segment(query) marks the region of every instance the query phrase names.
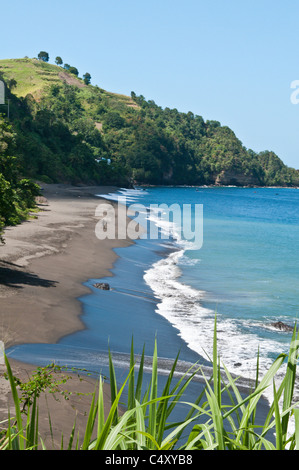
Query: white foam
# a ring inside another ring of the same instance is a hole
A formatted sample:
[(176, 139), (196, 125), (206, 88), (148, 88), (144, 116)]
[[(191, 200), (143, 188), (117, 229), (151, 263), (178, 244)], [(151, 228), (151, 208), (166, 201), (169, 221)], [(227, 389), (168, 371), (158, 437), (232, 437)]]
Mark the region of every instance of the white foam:
[[(160, 229), (165, 238), (173, 239), (179, 250), (160, 260), (144, 273), (144, 280), (149, 285), (157, 299), (156, 312), (164, 317), (178, 330), (178, 334), (190, 349), (209, 360), (213, 357), (213, 345), (215, 312), (202, 306), (202, 302), (206, 293), (179, 281), (182, 274), (179, 266), (197, 264), (200, 260), (186, 257), (186, 250), (196, 249), (195, 243), (182, 239), (180, 227), (168, 220), (168, 214), (158, 209), (150, 211), (147, 219)], [(276, 356), (281, 353), (288, 353), (288, 346), (275, 341), (261, 338), (257, 335), (249, 332), (250, 326), (247, 321), (235, 320), (217, 314), (217, 346), (222, 362), (231, 372), (245, 378), (255, 380), (257, 361), (257, 355), (259, 351), (259, 375), (260, 379), (268, 371), (273, 362), (269, 354), (275, 352)], [(119, 201), (121, 196), (125, 196), (127, 202), (134, 202), (147, 193), (139, 190), (130, 190), (124, 189), (116, 193), (101, 196)], [(265, 391), (265, 396), (271, 403), (273, 395), (272, 390)], [(283, 377), (283, 368), (278, 377), (278, 383)], [(247, 326), (246, 333), (242, 327)]]
[[(181, 228), (174, 222), (169, 220), (168, 213), (161, 206), (150, 210), (147, 219), (159, 227), (166, 238), (171, 238), (179, 250), (154, 264), (144, 275), (144, 279), (151, 288), (158, 301), (156, 309), (157, 313), (163, 316), (179, 331), (179, 335), (190, 348), (199, 354), (208, 358), (212, 358), (212, 352), (215, 316), (215, 312), (203, 307), (202, 303), (206, 293), (181, 282), (180, 278), (182, 274), (180, 266), (197, 264), (200, 259), (193, 259), (186, 256), (186, 251), (197, 247), (192, 242), (183, 239), (181, 235)], [(253, 333), (244, 332), (241, 326), (248, 326), (247, 322), (236, 321), (217, 314), (217, 344), (223, 363), (232, 371), (250, 379), (255, 377), (256, 367), (256, 359), (258, 350), (261, 356), (260, 365), (261, 374), (266, 373), (273, 360), (267, 356), (274, 351), (278, 354), (282, 351), (283, 345), (277, 342), (264, 339)], [(123, 189), (119, 192), (126, 196), (137, 198), (148, 193), (141, 190), (134, 190)], [(119, 193), (113, 195), (119, 197)]]
[(146, 195), (149, 194), (145, 191), (140, 189), (133, 189), (121, 188), (115, 192), (110, 193), (106, 194), (96, 194), (97, 197), (100, 197), (105, 199), (114, 201), (119, 202), (125, 202), (123, 203), (130, 202), (134, 202), (141, 197)]
[[(178, 330), (178, 334), (190, 349), (209, 360), (213, 357), (213, 347), (215, 312), (202, 306), (202, 302), (205, 296), (205, 292), (193, 288), (180, 282), (181, 272), (179, 265), (180, 260), (184, 258), (184, 249), (171, 254), (166, 258), (159, 261), (144, 273), (144, 279), (151, 288), (157, 299), (156, 312), (165, 318)], [(288, 353), (288, 346), (268, 339), (263, 339), (253, 333), (248, 332), (248, 321), (236, 321), (217, 314), (217, 348), (222, 362), (232, 373), (251, 380), (255, 381), (258, 351), (260, 356), (259, 365), (259, 378), (261, 379), (273, 363), (269, 353), (275, 352), (276, 356), (282, 353)], [(271, 402), (273, 398), (272, 388), (264, 392), (264, 396)], [(285, 368), (282, 368), (277, 378), (278, 383), (282, 380)], [(247, 326), (247, 332), (241, 327)]]

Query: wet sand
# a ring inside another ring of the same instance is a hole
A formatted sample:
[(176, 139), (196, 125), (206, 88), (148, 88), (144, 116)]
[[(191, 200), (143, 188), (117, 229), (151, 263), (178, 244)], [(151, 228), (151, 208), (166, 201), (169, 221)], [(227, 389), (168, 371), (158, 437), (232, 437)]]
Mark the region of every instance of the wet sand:
[[(114, 187), (74, 187), (66, 185), (43, 185), (42, 196), (39, 200), (39, 211), (34, 218), (18, 226), (6, 228), (4, 235), (6, 244), (0, 247), (0, 338), (4, 343), (6, 348), (16, 344), (31, 343), (54, 343), (64, 336), (85, 328), (81, 320), (82, 306), (78, 298), (90, 291), (82, 284), (90, 278), (100, 278), (110, 276), (110, 271), (117, 256), (112, 248), (130, 245), (130, 240), (99, 240), (95, 234), (95, 227), (100, 218), (95, 216), (95, 209), (102, 200), (94, 195), (115, 191)], [(94, 391), (97, 380), (72, 374), (65, 387), (74, 393), (69, 401), (60, 397), (58, 401), (52, 396), (40, 397), (40, 411), (39, 430), (48, 447), (52, 448), (52, 441), (50, 437), (48, 415), (50, 413), (55, 440), (54, 448), (59, 447), (62, 432), (68, 439), (76, 417), (76, 433), (83, 435), (91, 400), (90, 394)], [(8, 404), (12, 403), (8, 383), (2, 375), (6, 367), (1, 364), (0, 391), (0, 419), (6, 416)], [(14, 375), (26, 380), (37, 367), (12, 360), (10, 362)], [(109, 408), (109, 385), (105, 383), (106, 412)], [(84, 394), (78, 396), (76, 392)]]

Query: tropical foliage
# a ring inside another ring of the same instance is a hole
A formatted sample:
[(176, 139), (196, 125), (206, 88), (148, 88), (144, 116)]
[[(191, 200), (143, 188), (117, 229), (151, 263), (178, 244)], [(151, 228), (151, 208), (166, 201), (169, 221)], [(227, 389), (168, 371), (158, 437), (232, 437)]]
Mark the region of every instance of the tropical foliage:
[(232, 130), (216, 121), (206, 121), (200, 116), (167, 108), (163, 109), (154, 102), (132, 92), (130, 97), (111, 93), (90, 84), (91, 75), (87, 73), (80, 79), (76, 67), (62, 66), (62, 58), (56, 57), (57, 66), (49, 63), (46, 51), (41, 51), (38, 59), (20, 59), (0, 61), (0, 77), (6, 84), (5, 92), (8, 105), (2, 105), (3, 114), (0, 120), (0, 230), (6, 225), (18, 223), (25, 218), (33, 204), (38, 188), (32, 181), (51, 183), (65, 182), (75, 184), (107, 184), (127, 187), (133, 184), (145, 184), (208, 185), (212, 184), (261, 185), (275, 185), (290, 186), (299, 185), (299, 174), (297, 170), (288, 167), (271, 151), (257, 153), (244, 147)]
[[(294, 402), (294, 388), (298, 355), (298, 336), (295, 328), (288, 355), (280, 354), (264, 376), (259, 378), (259, 360), (257, 356), (256, 380), (250, 393), (245, 396), (238, 387), (238, 379), (232, 377), (218, 355), (216, 325), (215, 321), (215, 328), (212, 363), (212, 375), (208, 378), (197, 364), (179, 379), (175, 378), (178, 356), (174, 361), (161, 394), (158, 393), (158, 360), (157, 343), (154, 348), (150, 385), (144, 386), (144, 352), (137, 368), (132, 341), (130, 367), (130, 371), (124, 383), (118, 388), (113, 361), (113, 354), (109, 354), (111, 405), (109, 415), (104, 417), (104, 403), (103, 382), (101, 377), (92, 398), (84, 436), (75, 438), (75, 424), (66, 446), (62, 444), (61, 449), (88, 450), (141, 450), (160, 451), (181, 450), (185, 451), (198, 450), (299, 450), (299, 420), (298, 403)], [(8, 359), (4, 357), (15, 405), (15, 415), (6, 422), (7, 431), (3, 434), (0, 446), (4, 450), (19, 450), (45, 448), (44, 442), (38, 431), (38, 392), (30, 396), (25, 422), (15, 378), (12, 373)], [(194, 402), (185, 402), (184, 394), (197, 372), (203, 375), (205, 383), (203, 390)], [(273, 399), (263, 423), (258, 420), (258, 406), (263, 394), (271, 386), (273, 391)], [(171, 422), (172, 411), (181, 404), (185, 404), (187, 408), (186, 417), (180, 422)], [(125, 412), (119, 412), (119, 406), (126, 390), (127, 399)], [(286, 365), (283, 379), (277, 383), (277, 374)], [(223, 401), (224, 394), (229, 398), (229, 403)], [(295, 428), (290, 427), (293, 419)]]
[(15, 225), (26, 219), (31, 209), (35, 208), (35, 198), (40, 192), (39, 186), (27, 178), (22, 178), (18, 164), (18, 159), (13, 156), (16, 146), (15, 142), (16, 138), (12, 128), (4, 118), (0, 116), (0, 239), (3, 241), (1, 234), (5, 225)]
[(74, 68), (51, 65), (43, 60), (26, 59), (0, 61), (0, 73), (7, 86), (7, 96), (10, 100), (10, 120), (16, 136), (16, 153), (18, 164), (26, 177), (35, 178), (50, 182), (91, 183), (129, 185), (133, 182), (143, 184), (193, 184), (282, 185), (299, 185), (298, 171), (287, 167), (274, 152), (266, 151), (258, 153), (244, 147), (232, 130), (216, 121), (205, 121), (201, 116), (168, 108), (163, 109), (154, 102), (132, 92), (130, 96), (113, 94), (90, 84), (90, 74), (86, 73), (81, 79)]

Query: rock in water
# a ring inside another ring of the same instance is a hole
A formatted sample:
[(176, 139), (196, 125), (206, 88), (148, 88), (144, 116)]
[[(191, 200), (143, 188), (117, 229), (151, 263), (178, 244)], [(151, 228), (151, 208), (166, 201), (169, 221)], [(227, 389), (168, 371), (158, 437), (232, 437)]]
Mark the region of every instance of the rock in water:
[(110, 290), (110, 285), (107, 283), (97, 283), (92, 286), (96, 287), (97, 289), (106, 290)]
[(276, 321), (278, 322), (271, 323), (272, 326), (282, 331), (293, 331), (293, 327), (284, 323), (280, 321)]

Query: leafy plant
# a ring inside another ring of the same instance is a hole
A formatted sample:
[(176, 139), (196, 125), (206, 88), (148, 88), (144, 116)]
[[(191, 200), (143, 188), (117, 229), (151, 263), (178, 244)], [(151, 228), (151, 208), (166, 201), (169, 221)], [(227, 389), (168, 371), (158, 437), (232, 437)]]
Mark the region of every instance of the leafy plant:
[[(55, 364), (50, 364), (44, 367), (38, 367), (32, 374), (28, 381), (25, 382), (14, 376), (12, 378), (16, 386), (19, 388), (20, 392), (19, 402), (23, 404), (21, 411), (27, 414), (27, 411), (37, 398), (41, 395), (42, 392), (46, 392), (54, 395), (58, 394), (68, 400), (70, 394), (67, 390), (61, 389), (61, 385), (66, 384), (71, 378), (71, 376), (61, 372), (66, 370), (62, 367)], [(10, 375), (6, 372), (5, 376), (8, 380)]]
[[(150, 383), (146, 388), (143, 383), (144, 367), (144, 349), (137, 368), (134, 352), (133, 341), (131, 347), (130, 370), (126, 379), (118, 390), (112, 354), (109, 350), (111, 405), (107, 418), (104, 414), (103, 378), (101, 378), (93, 394), (82, 444), (74, 440), (75, 423), (68, 444), (67, 449), (84, 450), (150, 450), (154, 451), (179, 450), (187, 451), (194, 450), (299, 450), (299, 415), (297, 403), (293, 403), (297, 361), (298, 357), (298, 337), (295, 327), (288, 356), (283, 354), (279, 355), (265, 375), (259, 381), (259, 357), (257, 357), (256, 381), (251, 392), (244, 399), (238, 387), (238, 379), (233, 378), (225, 366), (221, 364), (217, 349), (216, 320), (213, 349), (213, 367), (211, 377), (206, 377), (200, 366), (195, 365), (182, 377), (174, 380), (178, 357), (174, 361), (161, 394), (158, 394), (158, 350), (155, 342)], [(26, 424), (22, 419), (21, 401), (18, 395), (16, 383), (13, 377), (7, 358), (5, 360), (15, 405), (15, 420), (9, 419), (7, 431), (2, 438), (1, 449), (35, 449), (44, 444), (38, 433), (38, 411), (37, 402), (38, 388), (31, 397)], [(193, 404), (183, 400), (184, 393), (197, 372), (201, 372), (205, 382), (205, 387)], [(273, 401), (263, 424), (257, 424), (258, 404), (266, 389), (273, 385)], [(176, 406), (183, 403), (188, 406), (188, 411), (182, 422), (172, 422), (171, 415)], [(119, 408), (125, 389), (127, 390), (126, 410), (121, 412)], [(286, 371), (281, 383), (277, 384), (277, 373), (286, 364)], [(224, 404), (223, 397), (224, 393), (230, 399), (229, 404)], [(295, 431), (291, 431), (290, 424), (294, 417)], [(273, 441), (273, 431), (276, 437)]]

